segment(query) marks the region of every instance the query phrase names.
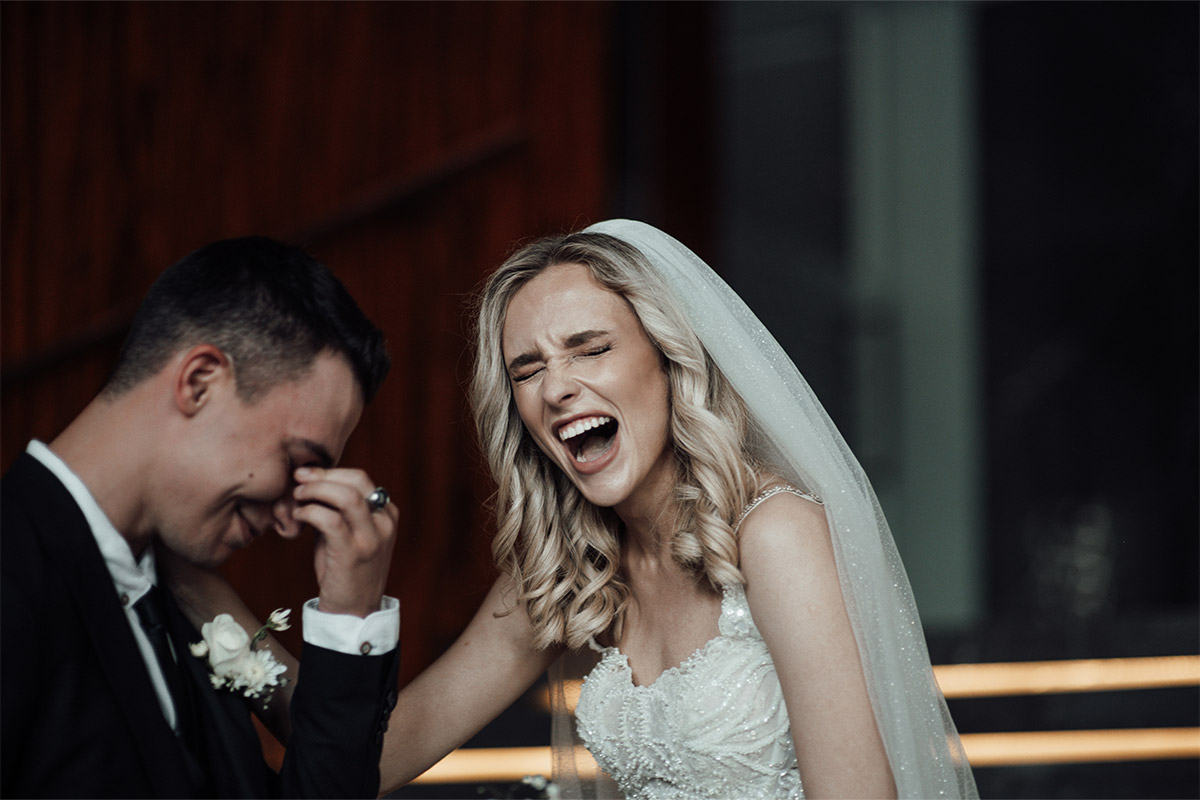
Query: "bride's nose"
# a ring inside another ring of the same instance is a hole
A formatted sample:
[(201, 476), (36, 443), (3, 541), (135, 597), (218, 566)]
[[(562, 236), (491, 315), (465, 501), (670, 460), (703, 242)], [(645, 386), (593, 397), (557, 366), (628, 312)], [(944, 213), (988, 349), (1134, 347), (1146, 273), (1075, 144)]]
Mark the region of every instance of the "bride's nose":
[(545, 372), (545, 377), (542, 384), (543, 399), (550, 405), (561, 405), (578, 396), (580, 389), (578, 382), (570, 373), (568, 369), (561, 367), (554, 368), (546, 367)]

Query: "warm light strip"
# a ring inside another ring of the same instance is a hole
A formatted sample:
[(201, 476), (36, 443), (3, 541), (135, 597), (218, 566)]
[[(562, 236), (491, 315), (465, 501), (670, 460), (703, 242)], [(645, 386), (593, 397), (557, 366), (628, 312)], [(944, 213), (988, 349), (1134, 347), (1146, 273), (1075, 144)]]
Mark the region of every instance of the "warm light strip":
[[(1200, 758), (1200, 728), (1151, 728), (1147, 729), (1125, 729), (963, 734), (961, 738), (969, 762), (975, 767), (986, 767), (1037, 764), (1106, 762)], [(413, 783), (466, 783), (515, 782), (527, 775), (551, 775), (551, 748), (545, 747), (462, 749), (455, 751), (417, 779)], [(581, 778), (594, 776), (595, 763), (583, 748), (577, 748), (577, 762), (581, 767)]]
[[(1181, 656), (940, 665), (932, 668), (946, 698), (989, 697), (1054, 693), (1162, 688), (1181, 686), (1200, 685), (1200, 655)], [(564, 684), (564, 693), (568, 706), (572, 711), (580, 693), (581, 680), (569, 680)], [(548, 692), (541, 702), (549, 710)]]
[[(527, 775), (537, 775), (550, 776), (552, 771), (551, 747), (515, 747), (511, 748), (476, 748), (456, 750), (416, 779), (413, 783), (464, 783), (517, 782)], [(595, 762), (584, 747), (576, 747), (576, 758), (580, 777), (589, 778), (594, 776), (597, 768)]]
[[(946, 698), (991, 697), (1067, 692), (1102, 691), (1200, 685), (1200, 655), (1162, 657), (942, 665), (933, 667), (939, 684)], [(1200, 728), (1143, 729), (962, 734), (962, 741), (969, 760), (975, 766), (1193, 758), (1200, 757)], [(455, 751), (413, 782), (423, 783), (456, 783), (518, 781), (525, 775), (551, 774), (551, 752), (549, 747), (475, 748)], [(573, 710), (580, 688), (580, 681), (568, 681), (564, 688), (568, 706)], [(595, 770), (591, 757), (580, 747), (577, 762)]]
[(1159, 688), (1200, 684), (1200, 656), (1188, 656), (1076, 660), (1068, 661), (961, 664), (934, 666), (934, 673), (946, 698), (981, 697), (1112, 690)]
[(961, 738), (969, 762), (975, 767), (1004, 766), (1019, 764), (1078, 763), (1200, 758), (1200, 728), (1150, 728), (1146, 729), (1128, 729), (962, 734)]

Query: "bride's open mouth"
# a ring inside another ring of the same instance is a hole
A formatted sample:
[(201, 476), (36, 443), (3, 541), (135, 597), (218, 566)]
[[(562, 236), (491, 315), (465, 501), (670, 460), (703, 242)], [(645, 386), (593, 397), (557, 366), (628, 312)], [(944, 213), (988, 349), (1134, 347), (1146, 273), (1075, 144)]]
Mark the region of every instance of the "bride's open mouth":
[(594, 461), (609, 451), (615, 440), (619, 425), (613, 418), (606, 416), (589, 416), (576, 419), (558, 429), (557, 435), (575, 461), (582, 464)]

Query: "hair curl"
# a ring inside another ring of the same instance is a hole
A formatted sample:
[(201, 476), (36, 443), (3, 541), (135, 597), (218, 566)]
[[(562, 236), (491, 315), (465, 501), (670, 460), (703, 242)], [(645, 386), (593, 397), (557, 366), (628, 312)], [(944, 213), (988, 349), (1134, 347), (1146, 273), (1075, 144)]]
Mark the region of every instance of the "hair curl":
[(487, 280), (477, 299), (475, 367), (469, 393), (479, 438), (496, 484), (497, 533), (491, 549), (497, 566), (511, 581), (534, 626), (537, 647), (563, 644), (576, 650), (607, 630), (619, 636), (630, 589), (620, 571), (620, 520), (612, 510), (589, 503), (556, 464), (543, 454), (522, 423), (514, 401), (502, 349), (502, 337), (509, 301), (527, 283), (552, 265), (584, 264), (599, 284), (626, 299), (661, 358), (669, 385), (671, 438), (676, 457), (677, 528), (671, 543), (674, 560), (715, 587), (744, 581), (738, 566), (738, 548), (732, 524), (764, 480), (761, 467), (750, 454), (752, 433), (744, 403), (708, 355), (673, 296), (639, 250), (619, 239), (600, 233), (579, 233), (534, 241), (511, 256)]

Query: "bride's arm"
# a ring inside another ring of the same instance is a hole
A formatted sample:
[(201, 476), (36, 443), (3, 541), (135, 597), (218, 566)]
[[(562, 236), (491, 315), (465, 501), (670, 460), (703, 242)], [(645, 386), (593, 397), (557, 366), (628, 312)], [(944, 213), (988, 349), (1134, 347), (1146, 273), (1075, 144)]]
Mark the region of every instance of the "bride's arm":
[[(380, 794), (387, 794), (415, 778), (477, 732), (514, 702), (558, 656), (560, 649), (536, 650), (533, 646), (533, 631), (523, 607), (513, 608), (505, 580), (497, 580), (468, 626), (446, 653), (398, 693), (397, 705), (391, 715), (380, 762)], [(261, 624), (220, 573), (197, 568), (169, 554), (158, 562), (184, 612), (197, 627), (220, 613), (230, 613), (248, 632), (256, 631)], [(288, 669), (289, 683), (277, 690), (270, 704), (255, 711), (264, 724), (285, 746), (290, 732), (289, 705), (297, 671), (297, 660), (269, 635), (265, 643)]]
[(495, 583), (468, 626), (450, 648), (399, 693), (398, 703), (390, 718), (381, 759), (381, 794), (387, 793), (412, 780), (463, 743), (515, 701), (562, 651), (557, 648), (539, 651), (533, 647), (533, 630), (522, 605), (514, 607), (508, 581), (502, 578)]
[(768, 647), (781, 683), (790, 719), (798, 721), (791, 728), (806, 797), (896, 798), (896, 787), (870, 704), (858, 649), (842, 595), (823, 507), (785, 492), (765, 502), (745, 520), (740, 532), (741, 567), (747, 582), (747, 597), (754, 620)]

